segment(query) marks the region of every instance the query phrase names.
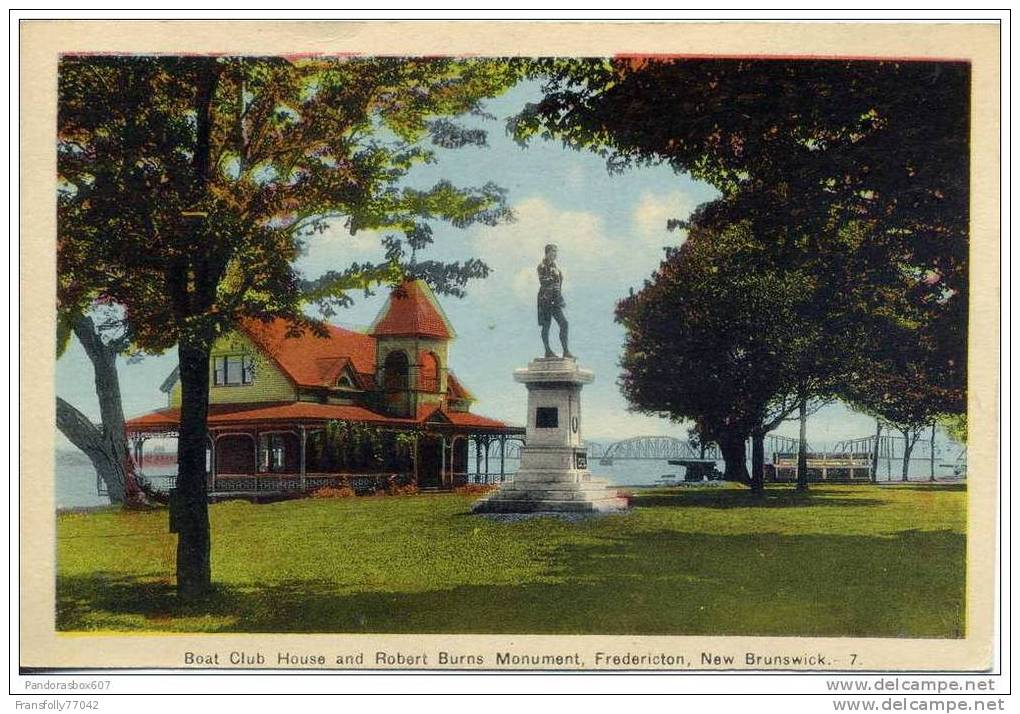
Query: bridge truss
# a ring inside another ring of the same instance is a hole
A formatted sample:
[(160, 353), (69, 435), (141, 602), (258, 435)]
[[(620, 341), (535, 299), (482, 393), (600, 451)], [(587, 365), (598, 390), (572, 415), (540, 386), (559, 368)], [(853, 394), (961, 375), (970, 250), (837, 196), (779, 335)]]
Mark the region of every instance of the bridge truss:
[(613, 460), (658, 460), (681, 459), (703, 459), (719, 460), (721, 456), (716, 445), (707, 445), (703, 447), (694, 441), (665, 436), (639, 436), (616, 442), (606, 448), (601, 461), (609, 463)]

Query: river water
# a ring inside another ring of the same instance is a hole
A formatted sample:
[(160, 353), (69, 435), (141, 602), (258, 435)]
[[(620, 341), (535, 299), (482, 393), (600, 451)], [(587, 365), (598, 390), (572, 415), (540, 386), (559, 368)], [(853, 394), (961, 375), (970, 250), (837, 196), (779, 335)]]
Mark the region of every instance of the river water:
[[(607, 479), (612, 485), (637, 487), (642, 486), (661, 485), (661, 479), (665, 476), (682, 479), (684, 475), (684, 467), (669, 464), (667, 460), (616, 460), (610, 465), (602, 465), (597, 458), (588, 460), (588, 466), (594, 477)], [(902, 471), (902, 459), (893, 459), (890, 465), (885, 459), (879, 461), (878, 482), (894, 482), (901, 481)], [(930, 477), (930, 462), (928, 458), (910, 460), (909, 481), (928, 481)], [(935, 475), (937, 480), (955, 480), (952, 468), (943, 465), (936, 461)], [(499, 461), (497, 457), (490, 457), (490, 473), (495, 472), (498, 480)], [(519, 461), (509, 459), (506, 463), (506, 472), (516, 471)], [(720, 459), (715, 466), (721, 473), (724, 469), (724, 464)]]
[[(81, 452), (58, 450), (56, 454), (55, 505), (59, 509), (78, 508), (89, 508), (108, 504), (108, 498), (97, 494), (96, 475), (88, 459)], [(613, 485), (630, 487), (660, 485), (662, 476), (683, 477), (683, 467), (670, 465), (667, 461), (637, 460), (617, 460), (611, 465), (600, 465), (597, 458), (589, 461), (589, 468), (595, 477), (607, 479)], [(889, 465), (883, 459), (879, 467), (879, 481), (900, 482), (901, 462), (896, 459)], [(930, 461), (926, 459), (911, 459), (910, 481), (928, 481), (930, 472)], [(936, 462), (936, 476), (938, 480), (954, 480), (952, 470)], [(498, 481), (499, 465), (498, 457), (490, 457), (490, 479)], [(146, 469), (147, 476), (155, 477), (176, 472), (174, 466), (166, 466), (158, 472)], [(506, 472), (511, 475), (520, 463), (516, 460), (506, 460)], [(721, 472), (724, 466), (720, 460), (716, 465)]]

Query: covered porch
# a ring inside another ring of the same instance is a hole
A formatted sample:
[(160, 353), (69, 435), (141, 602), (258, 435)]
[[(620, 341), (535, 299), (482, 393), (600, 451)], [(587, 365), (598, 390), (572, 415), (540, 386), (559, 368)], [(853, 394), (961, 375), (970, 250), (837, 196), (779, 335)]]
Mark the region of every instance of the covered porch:
[[(207, 487), (211, 497), (252, 493), (312, 492), (325, 487), (349, 487), (359, 494), (412, 485), (428, 490), (450, 489), (470, 483), (498, 483), (511, 477), (507, 467), (507, 443), (523, 439), (524, 430), (471, 414), (436, 414), (422, 421), (381, 417), (377, 421), (289, 420), (224, 419), (222, 414), (210, 415), (206, 451)], [(156, 490), (168, 490), (176, 486), (176, 462), (167, 464), (167, 453), (176, 454), (176, 424), (148, 424), (128, 421), (128, 434), (137, 471)], [(147, 452), (147, 443), (158, 440), (158, 451)], [(455, 423), (467, 416), (475, 423)]]

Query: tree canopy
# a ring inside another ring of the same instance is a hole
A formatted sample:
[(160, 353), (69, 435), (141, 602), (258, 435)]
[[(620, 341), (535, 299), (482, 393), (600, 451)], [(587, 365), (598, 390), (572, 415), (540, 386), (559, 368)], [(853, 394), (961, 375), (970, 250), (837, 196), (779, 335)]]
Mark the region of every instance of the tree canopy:
[[(431, 243), (435, 219), (461, 227), (475, 221), (496, 222), (508, 216), (503, 191), (493, 185), (461, 189), (443, 181), (426, 190), (399, 185), (416, 163), (436, 161), (435, 147), (484, 142), (484, 136), (462, 131), (444, 115), (477, 111), (479, 100), (504, 88), (508, 76), (497, 63), (401, 58), (291, 60), (273, 57), (147, 57), (69, 56), (61, 60), (58, 160), (60, 305), (64, 310), (81, 311), (98, 294), (125, 306), (138, 344), (157, 350), (171, 347), (199, 316), (214, 327), (232, 324), (239, 315), (303, 317), (294, 307), (306, 296), (328, 306), (344, 302), (345, 290), (366, 277), (389, 276), (392, 265), (338, 265), (338, 270), (310, 286), (291, 267), (303, 244), (333, 221), (342, 221), (352, 233), (375, 228), (391, 232), (392, 262)], [(468, 278), (484, 274), (484, 266), (472, 262), (453, 272), (436, 270), (440, 289), (461, 287)]]
[[(742, 225), (791, 281), (782, 289), (813, 296), (817, 309), (798, 324), (805, 335), (852, 335), (846, 349), (836, 351), (841, 365), (816, 365), (823, 382), (839, 371), (838, 394), (856, 404), (894, 419), (895, 401), (905, 400), (927, 414), (934, 399), (946, 413), (964, 410), (966, 388), (967, 267), (969, 206), (969, 64), (957, 62), (620, 57), (612, 59), (547, 59), (528, 63), (528, 71), (545, 79), (544, 99), (517, 115), (509, 128), (521, 142), (538, 135), (605, 156), (612, 172), (643, 163), (664, 163), (718, 188), (721, 197), (703, 206), (688, 222), (672, 221), (672, 226), (701, 231), (701, 238), (740, 257), (729, 279), (737, 286), (754, 279), (760, 265), (731, 241), (735, 227)], [(625, 317), (658, 293), (661, 312), (690, 310), (671, 271), (682, 269), (707, 248), (692, 247), (671, 257), (636, 301), (620, 303)], [(746, 295), (719, 296), (715, 329), (726, 338), (734, 328), (756, 331), (738, 315)], [(776, 358), (761, 344), (753, 355), (758, 373), (765, 376)], [(889, 397), (894, 377), (910, 388)], [(624, 385), (633, 397), (641, 396), (625, 372)], [(811, 371), (811, 364), (792, 365), (801, 376)], [(760, 319), (774, 319), (765, 299)], [(702, 367), (706, 380), (713, 383), (713, 365)], [(703, 333), (706, 345), (717, 339)]]
[(611, 169), (644, 162), (664, 162), (718, 188), (729, 201), (727, 212), (731, 223), (757, 213), (741, 209), (741, 200), (766, 190), (777, 204), (770, 217), (776, 227), (788, 225), (819, 230), (843, 220), (874, 221), (873, 234), (911, 247), (913, 261), (937, 270), (949, 289), (961, 290), (965, 276), (969, 191), (969, 65), (961, 62), (649, 58), (545, 60), (531, 66), (532, 72), (548, 78), (543, 99), (516, 118), (512, 129), (521, 140), (537, 134), (561, 139), (569, 146), (594, 150), (608, 157)]
[[(436, 149), (484, 143), (484, 133), (462, 128), (448, 117), (480, 110), (480, 100), (505, 90), (512, 78), (504, 62), (419, 58), (322, 58), (175, 56), (63, 56), (59, 66), (58, 157), (58, 305), (67, 325), (97, 298), (123, 306), (133, 342), (142, 350), (161, 351), (177, 345), (182, 393), (178, 447), (178, 477), (170, 518), (178, 537), (178, 592), (185, 597), (201, 596), (210, 589), (210, 548), (205, 471), (210, 349), (216, 336), (246, 318), (288, 317), (297, 329), (324, 330), (322, 324), (305, 316), (302, 307), (311, 299), (328, 312), (345, 303), (350, 288), (396, 281), (408, 273), (430, 279), (440, 291), (458, 292), (469, 279), (486, 275), (487, 267), (475, 260), (454, 264), (418, 260), (418, 253), (433, 242), (436, 221), (462, 228), (474, 222), (493, 224), (509, 218), (504, 192), (493, 184), (459, 188), (444, 180), (427, 189), (403, 185), (413, 165), (437, 160)], [(293, 268), (303, 244), (338, 220), (352, 233), (372, 229), (383, 231), (387, 258), (380, 264), (347, 264), (311, 283)]]
[(837, 322), (820, 321), (825, 293), (815, 275), (799, 266), (779, 262), (768, 244), (754, 236), (748, 221), (718, 232), (694, 225), (685, 243), (672, 250), (642, 289), (619, 302), (616, 319), (627, 328), (620, 382), (625, 396), (636, 410), (694, 421), (702, 440), (719, 443), (727, 462), (728, 479), (745, 480), (744, 445), (749, 435), (760, 439), (809, 397), (829, 394), (834, 387), (835, 356), (849, 338)]

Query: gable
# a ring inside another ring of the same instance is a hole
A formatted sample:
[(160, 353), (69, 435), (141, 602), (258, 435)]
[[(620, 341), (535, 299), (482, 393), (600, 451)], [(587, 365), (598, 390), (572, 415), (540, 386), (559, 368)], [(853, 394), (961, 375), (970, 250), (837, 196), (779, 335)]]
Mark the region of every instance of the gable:
[[(295, 385), (273, 360), (267, 356), (261, 348), (245, 335), (239, 332), (232, 332), (218, 338), (211, 349), (211, 358), (210, 370), (214, 369), (215, 357), (242, 355), (250, 357), (254, 363), (254, 379), (251, 384), (233, 385), (215, 385), (210, 378), (209, 403), (248, 403), (290, 401), (297, 400), (297, 390)], [(165, 380), (163, 387), (170, 385), (165, 391), (169, 391), (169, 406), (178, 407), (181, 402), (181, 388), (179, 376), (179, 370), (175, 368), (174, 372)]]
[[(327, 384), (332, 388), (344, 390), (365, 391), (365, 379), (369, 377), (366, 375), (359, 375), (349, 360), (343, 358), (339, 360), (338, 367), (329, 371), (325, 379)], [(374, 387), (374, 383), (370, 383), (370, 389)]]
[(450, 420), (438, 405), (420, 405), (417, 419), (425, 423), (442, 424), (450, 424)]
[(308, 331), (292, 334), (291, 323), (281, 318), (267, 322), (252, 320), (245, 321), (242, 326), (243, 331), (268, 357), (272, 359), (294, 384), (301, 387), (314, 387), (331, 386), (347, 364), (358, 374), (375, 374), (375, 340), (372, 336), (327, 324), (327, 333), (324, 337)]

